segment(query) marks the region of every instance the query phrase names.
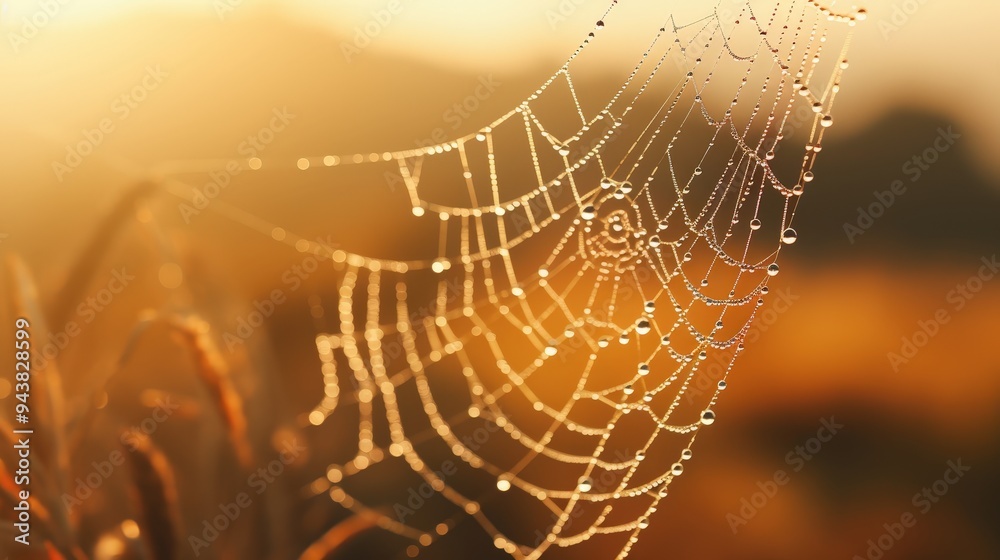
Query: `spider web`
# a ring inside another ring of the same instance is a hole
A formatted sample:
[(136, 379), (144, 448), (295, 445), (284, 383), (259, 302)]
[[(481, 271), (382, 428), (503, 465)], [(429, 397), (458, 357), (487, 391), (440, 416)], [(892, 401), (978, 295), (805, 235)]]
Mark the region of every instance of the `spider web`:
[[(701, 19), (684, 23), (667, 16), (616, 91), (601, 99), (573, 82), (592, 47), (615, 29), (615, 1), (564, 65), (518, 106), (475, 133), (439, 145), (384, 154), (308, 157), (296, 161), (300, 170), (360, 165), (391, 169), (403, 182), (413, 214), (390, 219), (433, 221), (439, 230), (436, 254), (405, 260), (371, 257), (339, 249), (331, 253), (338, 272), (335, 330), (316, 336), (325, 390), (307, 420), (325, 435), (342, 439), (349, 425), (348, 449), (309, 489), (352, 511), (375, 518), (380, 527), (414, 541), (405, 552), (415, 557), (470, 523), (478, 524), (498, 550), (514, 558), (534, 559), (589, 542), (587, 555), (626, 557), (691, 457), (696, 436), (716, 420), (715, 409), (757, 309), (763, 304), (781, 247), (798, 239), (792, 223), (800, 196), (808, 189), (846, 63), (851, 28), (865, 10), (834, 11), (812, 0), (720, 4)], [(801, 102), (816, 111), (803, 149), (783, 141), (791, 116)], [(411, 475), (409, 492), (388, 491), (386, 477), (403, 464)], [(705, 364), (722, 364), (722, 375), (708, 373)]]

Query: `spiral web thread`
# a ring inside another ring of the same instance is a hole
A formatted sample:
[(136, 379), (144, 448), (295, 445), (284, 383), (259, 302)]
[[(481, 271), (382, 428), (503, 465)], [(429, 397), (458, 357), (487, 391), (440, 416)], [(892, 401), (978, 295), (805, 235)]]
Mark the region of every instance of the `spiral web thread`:
[[(573, 79), (576, 64), (615, 24), (615, 1), (569, 60), (528, 99), (478, 132), (437, 146), (380, 154), (299, 158), (302, 171), (356, 164), (398, 168), (415, 220), (439, 222), (438, 257), (403, 261), (368, 257), (337, 249), (331, 255), (338, 271), (337, 330), (317, 337), (326, 394), (307, 418), (312, 425), (348, 422), (357, 426), (357, 447), (309, 487), (354, 512), (375, 517), (380, 527), (414, 541), (406, 553), (416, 557), (471, 520), (481, 526), (496, 548), (515, 558), (533, 559), (586, 542), (618, 558), (626, 557), (674, 480), (682, 474), (698, 432), (715, 421), (714, 410), (755, 313), (763, 303), (781, 246), (797, 240), (791, 225), (801, 193), (809, 186), (846, 62), (851, 30), (865, 10), (837, 11), (811, 0), (783, 0), (762, 8), (760, 1), (738, 3), (686, 24), (667, 17), (618, 91), (589, 110)], [(777, 152), (795, 103), (810, 103), (815, 111), (803, 157)], [(389, 463), (406, 464), (428, 506), (380, 492), (379, 469)], [(704, 391), (707, 363), (723, 366)], [(308, 250), (310, 241), (286, 239)]]

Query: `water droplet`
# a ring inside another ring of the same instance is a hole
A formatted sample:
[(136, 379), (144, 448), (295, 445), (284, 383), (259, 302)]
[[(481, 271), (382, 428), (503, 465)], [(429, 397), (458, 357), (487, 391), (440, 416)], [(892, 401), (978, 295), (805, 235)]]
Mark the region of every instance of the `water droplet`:
[(633, 190), (633, 186), (629, 181), (625, 181), (620, 184), (620, 189), (623, 193), (628, 194), (632, 192)]
[(727, 386), (727, 382), (724, 380), (720, 380), (718, 383), (718, 389), (721, 390), (725, 390)]
[(644, 305), (644, 310), (648, 313), (652, 313), (655, 309), (655, 302), (653, 301), (647, 301)]
[(593, 480), (588, 477), (583, 477), (579, 479), (577, 488), (579, 492), (585, 493), (590, 492), (593, 488)]
[(648, 364), (644, 363), (640, 363), (638, 366), (638, 374), (641, 376), (645, 376), (649, 374), (650, 369)]
[(637, 522), (639, 530), (640, 529), (645, 529), (649, 526), (649, 522), (648, 518), (644, 517), (640, 517)]
[(548, 269), (544, 267), (538, 269), (538, 275), (542, 278), (544, 278), (548, 277), (549, 273)]
[(762, 225), (761, 221), (755, 218), (750, 221), (750, 229), (755, 231), (760, 229)]
[(702, 168), (701, 167), (697, 167), (694, 171), (694, 175), (698, 176), (702, 174), (703, 172)]
[(626, 395), (631, 395), (634, 393), (634, 389), (632, 385), (631, 384), (627, 384), (623, 389), (623, 393)]
[(831, 127), (833, 124), (833, 120), (832, 116), (828, 115), (825, 115), (821, 120), (820, 124), (824, 127)]
[(546, 347), (544, 351), (546, 355), (550, 356), (555, 356), (558, 352), (558, 348), (554, 345), (550, 345)]
[(595, 25), (596, 29), (604, 29), (605, 25), (606, 24), (602, 21), (604, 20), (598, 20)]
[(570, 150), (568, 146), (564, 145), (561, 145), (556, 148), (560, 156), (567, 156), (570, 154)]
[(636, 452), (635, 458), (637, 461), (641, 461), (645, 459), (645, 455), (646, 456), (644, 451), (641, 450)]
[(511, 489), (511, 485), (510, 481), (505, 478), (501, 478), (496, 482), (497, 487), (501, 492), (505, 492)]
[(692, 450), (688, 448), (685, 448), (681, 453), (681, 458), (684, 460), (689, 460), (692, 458), (693, 454)]
[(629, 340), (629, 337), (627, 333), (622, 333), (619, 338), (619, 343), (623, 345), (628, 344)]
[(773, 277), (779, 274), (780, 268), (776, 263), (773, 263), (768, 266), (766, 271), (769, 276)]
[(710, 425), (715, 422), (716, 416), (714, 412), (710, 410), (704, 410), (701, 415), (701, 420), (700, 420), (703, 425)]
[(774, 151), (768, 151), (765, 155), (765, 159), (768, 160), (772, 160), (776, 157), (774, 156), (776, 155)]
[(606, 190), (607, 189), (611, 188), (614, 184), (614, 182), (609, 178), (605, 177), (601, 180), (600, 184), (601, 188)]
[(660, 246), (661, 245), (661, 241), (659, 237), (660, 236), (655, 235), (651, 237), (650, 237), (648, 242), (650, 247), (652, 248), (656, 248)]
[(794, 244), (797, 240), (797, 232), (791, 228), (786, 228), (782, 234), (782, 242), (789, 245)]
[(670, 340), (670, 339), (669, 335), (664, 335), (661, 339), (661, 345), (665, 346), (669, 344)]
[(650, 332), (651, 328), (650, 322), (646, 319), (642, 318), (644, 319), (639, 319), (636, 323), (636, 332), (640, 335), (644, 335)]
[(591, 220), (595, 218), (596, 212), (595, 208), (591, 205), (587, 205), (582, 209), (581, 213), (581, 217), (586, 220)]
[(684, 466), (680, 463), (674, 463), (671, 468), (671, 472), (674, 476), (678, 476), (682, 474), (684, 470)]

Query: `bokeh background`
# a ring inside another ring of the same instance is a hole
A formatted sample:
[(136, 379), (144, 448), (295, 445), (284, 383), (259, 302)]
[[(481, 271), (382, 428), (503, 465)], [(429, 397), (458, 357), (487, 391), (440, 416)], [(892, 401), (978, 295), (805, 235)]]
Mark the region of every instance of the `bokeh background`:
[[(307, 442), (302, 419), (322, 391), (314, 341), (325, 277), (311, 276), (246, 341), (228, 347), (219, 333), (231, 332), (304, 256), (249, 229), (258, 219), (367, 252), (391, 249), (408, 203), (379, 176), (302, 174), (293, 169), (235, 177), (206, 211), (186, 219), (165, 182), (173, 162), (184, 161), (186, 181), (206, 183), (217, 163), (246, 157), (242, 144), (285, 108), (294, 116), (260, 157), (291, 161), (303, 154), (374, 152), (412, 147), (443, 129), (449, 137), (474, 131), (519, 102), (555, 70), (607, 7), (599, 0), (472, 2), (442, 0), (408, 3), (349, 61), (343, 50), (385, 1), (101, 1), (43, 2), (10, 0), (2, 4), (0, 147), (3, 160), (0, 250), (23, 260), (7, 270), (31, 270), (61, 373), (70, 492), (121, 444), (121, 430), (150, 418), (166, 397), (177, 403), (149, 435), (177, 475), (182, 535), (191, 534), (239, 489), (240, 454), (226, 444), (239, 434), (261, 464), (292, 440)], [(984, 281), (959, 310), (951, 291), (972, 278), (1000, 250), (999, 75), (993, 57), (1000, 6), (988, 0), (899, 0), (868, 4), (869, 20), (858, 27), (836, 117), (817, 167), (817, 186), (803, 200), (796, 223), (801, 240), (784, 253), (779, 284), (797, 299), (765, 325), (740, 361), (718, 410), (723, 418), (698, 440), (698, 453), (632, 554), (635, 558), (774, 559), (866, 557), (870, 544), (909, 511), (918, 521), (883, 556), (903, 559), (1000, 558), (999, 351), (1000, 278)], [(293, 558), (344, 515), (331, 503), (303, 491), (326, 463), (317, 444), (296, 457), (268, 491), (201, 558)], [(73, 509), (80, 548), (89, 557), (142, 557), (133, 523), (143, 512), (132, 475), (121, 466)], [(757, 512), (734, 529), (732, 518), (779, 469), (792, 470), (786, 455), (810, 440), (830, 417), (844, 427)], [(638, 32), (600, 55), (584, 72), (583, 85), (614, 84), (645, 38)], [(370, 529), (352, 538), (333, 558), (400, 558), (407, 544)], [(958, 460), (972, 468), (925, 514), (911, 500)], [(951, 318), (914, 356), (895, 368), (889, 358), (941, 309)], [(52, 166), (105, 118), (113, 123), (92, 152), (68, 172)], [(861, 235), (846, 232), (897, 178), (908, 187)], [(933, 145), (943, 130), (953, 130), (957, 140), (913, 182), (907, 163)], [(455, 123), (448, 110), (486, 79), (498, 85), (475, 112)], [(618, 25), (643, 29), (660, 2), (626, 0)], [(5, 305), (12, 314), (29, 282), (12, 274), (5, 281)], [(13, 409), (12, 377), (0, 375), (0, 407)], [(16, 558), (46, 555), (13, 548), (5, 531), (0, 553)], [(54, 13), (32, 33), (23, 26), (46, 6)], [(238, 396), (242, 415), (219, 405), (218, 394)], [(703, 13), (710, 1), (679, 3), (680, 14)], [(141, 83), (149, 91), (131, 105), (120, 98)], [(135, 277), (116, 294), (115, 274)], [(200, 319), (180, 324), (171, 319), (182, 312)], [(185, 541), (176, 557), (194, 557)]]

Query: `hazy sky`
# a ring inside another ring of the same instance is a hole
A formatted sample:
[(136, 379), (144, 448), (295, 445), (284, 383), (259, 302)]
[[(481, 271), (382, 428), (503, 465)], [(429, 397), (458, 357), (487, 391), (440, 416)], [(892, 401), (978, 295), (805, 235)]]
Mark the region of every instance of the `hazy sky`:
[[(26, 17), (49, 19), (37, 32), (56, 41), (61, 29), (110, 20), (132, 11), (149, 9), (181, 11), (209, 20), (259, 16), (259, 10), (275, 11), (330, 30), (351, 39), (360, 28), (378, 29), (369, 47), (372, 53), (390, 52), (479, 72), (515, 72), (522, 66), (563, 59), (607, 8), (608, 0), (420, 0), (198, 0), (70, 0), (50, 18), (40, 17), (38, 0), (8, 0), (1, 3), (0, 28), (8, 44), (0, 59), (14, 49), (12, 35), (22, 31)], [(868, 2), (869, 20), (858, 28), (850, 72), (838, 108), (844, 117), (837, 122), (847, 130), (861, 126), (895, 106), (929, 109), (957, 121), (972, 139), (983, 164), (1000, 176), (1000, 161), (991, 156), (1000, 148), (1000, 110), (995, 106), (1000, 90), (1000, 73), (993, 58), (996, 47), (995, 21), (1000, 21), (1000, 3), (995, 0), (900, 0)], [(679, 21), (705, 13), (712, 1), (623, 0), (608, 24), (635, 27), (634, 38), (645, 41), (665, 14), (674, 11)], [(841, 0), (832, 2), (837, 9), (850, 10), (855, 4)], [(735, 5), (736, 0), (722, 0), (722, 5)], [(771, 0), (755, 1), (755, 7)], [(626, 55), (624, 65), (634, 60)]]

